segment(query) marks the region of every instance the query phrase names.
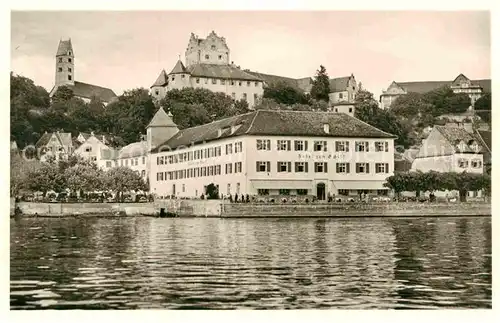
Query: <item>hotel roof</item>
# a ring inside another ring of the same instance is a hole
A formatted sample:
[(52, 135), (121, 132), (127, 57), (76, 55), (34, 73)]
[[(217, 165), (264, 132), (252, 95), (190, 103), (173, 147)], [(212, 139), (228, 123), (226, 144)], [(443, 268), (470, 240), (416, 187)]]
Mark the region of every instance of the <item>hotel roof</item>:
[[(194, 127), (181, 130), (171, 138), (151, 151), (153, 153), (184, 146), (226, 138), (247, 135), (288, 136), (331, 137), (360, 138), (395, 138), (397, 137), (378, 129), (360, 120), (343, 113), (277, 110), (258, 110), (252, 112), (231, 117)], [(324, 124), (329, 124), (329, 133), (324, 132)]]

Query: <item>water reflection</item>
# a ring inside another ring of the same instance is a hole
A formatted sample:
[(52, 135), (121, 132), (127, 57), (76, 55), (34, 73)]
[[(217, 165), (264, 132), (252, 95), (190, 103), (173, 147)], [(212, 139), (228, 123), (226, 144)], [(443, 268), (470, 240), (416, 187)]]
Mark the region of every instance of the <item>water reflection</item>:
[(89, 309), (183, 308), (230, 309), (244, 308), (263, 309), (328, 308), (491, 308), (491, 218), (353, 219), (164, 219), (142, 218), (58, 219), (27, 219), (11, 220), (11, 309), (49, 308), (54, 309), (84, 308)]

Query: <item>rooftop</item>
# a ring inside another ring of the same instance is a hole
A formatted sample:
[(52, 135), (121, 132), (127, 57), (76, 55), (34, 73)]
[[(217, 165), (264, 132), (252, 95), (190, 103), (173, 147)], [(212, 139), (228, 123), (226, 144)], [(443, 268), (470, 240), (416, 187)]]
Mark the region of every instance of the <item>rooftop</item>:
[[(475, 153), (476, 152), (472, 147), (468, 146), (471, 141), (475, 141), (481, 146), (481, 138), (475, 134), (468, 131), (461, 127), (435, 126), (435, 129), (441, 133), (442, 135), (451, 145), (455, 147), (456, 152), (471, 153)], [(460, 150), (456, 145), (461, 142), (464, 142), (466, 145), (465, 150)], [(480, 147), (480, 151), (483, 153), (486, 147)]]
[(111, 90), (111, 89), (91, 84), (75, 81), (73, 85), (69, 85), (72, 89), (75, 96), (91, 99), (95, 96), (105, 102), (110, 102), (118, 96)]
[(157, 86), (165, 86), (168, 82), (168, 77), (164, 69), (160, 72), (160, 74), (154, 83), (150, 88)]
[(139, 142), (135, 142), (128, 145), (124, 147), (118, 152), (118, 156), (117, 157), (118, 159), (145, 156), (147, 153), (147, 142), (145, 141), (141, 141)]
[(65, 146), (72, 146), (73, 144), (71, 133), (57, 132), (51, 133), (47, 133), (47, 132), (42, 135), (42, 136), (37, 142), (35, 145), (36, 149), (47, 145), (52, 137), (54, 134), (60, 145)]
[(69, 54), (68, 53), (68, 51), (72, 51), (71, 55), (75, 55), (74, 54), (72, 46), (71, 39), (67, 39), (69, 40), (60, 40), (57, 51), (56, 56), (65, 55)]
[(341, 92), (345, 91), (348, 85), (349, 81), (352, 76), (347, 76), (343, 77), (333, 78), (329, 80), (330, 84), (330, 91), (333, 92)]
[[(396, 138), (396, 136), (382, 131), (349, 115), (341, 113), (302, 111), (276, 110), (259, 110), (231, 117), (194, 127), (181, 130), (171, 138), (151, 151), (156, 153), (162, 150), (161, 146), (175, 149), (180, 146), (184, 146), (226, 138), (247, 135), (290, 136), (333, 137), (366, 138)], [(329, 133), (324, 132), (324, 124), (329, 124)]]
[(186, 70), (190, 75), (194, 76), (215, 78), (228, 79), (240, 80), (255, 81), (261, 81), (261, 79), (242, 70), (232, 65), (208, 64), (194, 64), (189, 66)]

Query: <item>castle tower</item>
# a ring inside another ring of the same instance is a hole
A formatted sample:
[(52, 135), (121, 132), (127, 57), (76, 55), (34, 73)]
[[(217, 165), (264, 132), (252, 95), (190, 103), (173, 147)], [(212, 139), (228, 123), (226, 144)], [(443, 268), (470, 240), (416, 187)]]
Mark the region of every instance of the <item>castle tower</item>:
[[(179, 130), (176, 124), (172, 121), (171, 115), (167, 115), (167, 114), (162, 107), (160, 107), (147, 127), (147, 142), (148, 152), (162, 144), (174, 136)], [(163, 149), (168, 151), (168, 146)]]
[(186, 61), (186, 66), (188, 67), (195, 64), (207, 64), (228, 65), (230, 60), (230, 51), (227, 45), (224, 37), (220, 37), (213, 31), (204, 39), (200, 38), (193, 33), (192, 33), (185, 53)]
[(56, 60), (55, 83), (55, 88), (64, 85), (74, 85), (74, 54), (70, 38), (69, 40), (60, 41), (56, 55)]

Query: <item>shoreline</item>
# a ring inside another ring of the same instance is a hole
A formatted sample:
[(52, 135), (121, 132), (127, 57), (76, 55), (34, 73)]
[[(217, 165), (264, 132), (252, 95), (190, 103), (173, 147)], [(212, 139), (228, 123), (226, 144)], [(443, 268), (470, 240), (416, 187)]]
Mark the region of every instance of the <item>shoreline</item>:
[[(140, 203), (52, 203), (18, 202), (11, 206), (11, 216), (26, 217), (61, 218), (85, 218), (106, 217), (111, 218), (148, 216), (153, 217), (167, 217), (166, 213), (173, 214), (178, 217), (194, 218), (198, 217), (223, 218), (350, 218), (399, 217), (403, 218), (428, 217), (484, 217), (492, 215), (491, 204), (484, 202), (440, 203), (423, 203), (405, 202), (356, 204), (288, 204), (228, 203), (220, 200), (161, 200), (156, 202)], [(12, 212), (13, 208), (18, 212)]]

